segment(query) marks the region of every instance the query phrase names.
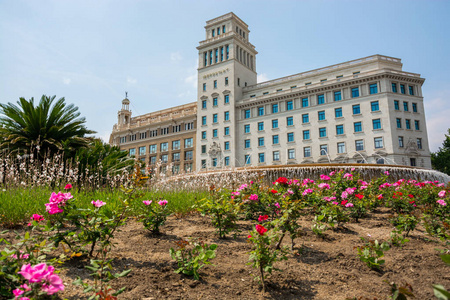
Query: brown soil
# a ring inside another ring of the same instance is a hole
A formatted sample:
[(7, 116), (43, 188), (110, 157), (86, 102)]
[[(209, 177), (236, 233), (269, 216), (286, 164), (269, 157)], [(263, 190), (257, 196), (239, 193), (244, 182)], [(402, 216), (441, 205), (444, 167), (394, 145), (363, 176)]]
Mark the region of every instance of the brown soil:
[[(388, 220), (389, 211), (385, 210), (373, 214), (359, 223), (346, 224), (346, 230), (335, 231), (327, 230), (325, 239), (319, 238), (310, 230), (312, 222), (311, 218), (306, 217), (299, 221), (303, 227), (303, 235), (295, 240), (296, 246), (287, 261), (278, 262), (275, 266), (283, 271), (270, 274), (267, 279), (268, 286), (266, 294), (262, 295), (260, 285), (252, 277), (258, 273), (247, 264), (251, 248), (246, 239), (252, 224), (249, 220), (240, 223), (241, 232), (236, 238), (218, 239), (208, 218), (197, 215), (191, 215), (180, 218), (171, 217), (162, 228), (163, 235), (154, 236), (144, 229), (142, 224), (132, 220), (117, 233), (116, 246), (112, 252), (114, 259), (113, 265), (119, 271), (131, 268), (132, 272), (128, 276), (111, 282), (113, 288), (128, 287), (118, 299), (293, 299), (344, 299), (348, 298), (367, 299), (386, 299), (391, 289), (385, 281), (401, 284), (406, 282), (412, 285), (416, 299), (434, 299), (432, 285), (439, 283), (450, 289), (450, 269), (441, 260), (435, 248), (444, 248), (437, 240), (429, 237), (421, 226), (412, 233), (409, 242), (401, 248), (393, 248), (385, 253), (386, 262), (381, 271), (370, 270), (357, 256), (355, 246), (361, 245), (360, 238), (370, 234), (374, 239), (387, 240), (392, 229)], [(178, 239), (190, 237), (202, 238), (205, 242), (218, 244), (217, 256), (212, 262), (214, 266), (209, 265), (201, 269), (201, 281), (196, 281), (191, 277), (174, 273), (177, 264), (169, 256), (169, 250)], [(67, 289), (59, 296), (70, 299), (86, 299), (81, 287), (70, 284), (76, 277), (89, 278), (89, 271), (83, 267), (87, 260), (71, 260), (61, 273)], [(288, 238), (286, 244), (291, 243)]]

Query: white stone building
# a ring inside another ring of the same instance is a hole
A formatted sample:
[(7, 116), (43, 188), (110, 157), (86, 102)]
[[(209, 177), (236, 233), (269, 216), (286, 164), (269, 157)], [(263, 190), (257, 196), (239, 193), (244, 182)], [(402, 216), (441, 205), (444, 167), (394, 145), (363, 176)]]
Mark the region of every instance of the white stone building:
[(402, 71), (401, 59), (380, 55), (375, 55), (285, 77), (257, 84), (256, 61), (257, 50), (250, 42), (248, 26), (232, 12), (206, 22), (206, 39), (197, 47), (199, 54), (197, 113), (196, 169), (284, 164), (318, 163), (339, 162), (396, 164), (431, 168), (430, 156), (421, 86), (425, 79), (418, 74)]

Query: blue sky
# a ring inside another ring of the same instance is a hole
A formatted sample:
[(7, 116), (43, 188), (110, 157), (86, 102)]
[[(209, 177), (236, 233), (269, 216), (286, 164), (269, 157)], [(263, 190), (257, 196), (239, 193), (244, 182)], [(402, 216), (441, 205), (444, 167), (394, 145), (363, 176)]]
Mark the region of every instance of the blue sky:
[(441, 145), (450, 122), (450, 86), (449, 82), (450, 58), (449, 17), (450, 1), (287, 1), (186, 1), (166, 1), (40, 0), (0, 0), (0, 103), (15, 102), (21, 97), (39, 99), (43, 94), (66, 98), (67, 102), (75, 104), (86, 118), (88, 128), (97, 131), (97, 135), (107, 140), (127, 90), (134, 116), (196, 100), (197, 45), (204, 37), (205, 21), (232, 11), (250, 26), (250, 39), (259, 53), (256, 58), (260, 82), (375, 54), (380, 54), (402, 58), (404, 71), (419, 73), (426, 79), (423, 90), (430, 146), (433, 152)]

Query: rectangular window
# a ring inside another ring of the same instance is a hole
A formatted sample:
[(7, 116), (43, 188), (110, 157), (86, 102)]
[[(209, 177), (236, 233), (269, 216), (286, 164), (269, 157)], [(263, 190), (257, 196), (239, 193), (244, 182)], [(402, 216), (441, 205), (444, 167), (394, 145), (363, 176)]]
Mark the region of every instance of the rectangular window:
[(225, 127), (224, 130), (224, 135), (227, 136), (230, 134), (229, 127)]
[(409, 86), (409, 93), (410, 95), (414, 95), (414, 87), (413, 86)]
[(278, 104), (273, 104), (272, 107), (272, 113), (278, 113)]
[(161, 143), (160, 146), (161, 151), (168, 151), (168, 142), (163, 142), (165, 143)]
[(244, 125), (244, 133), (250, 133), (250, 126), (251, 125), (248, 124)]
[(208, 55), (206, 51), (204, 54), (204, 66), (207, 66), (208, 60)]
[(356, 115), (361, 113), (360, 109), (360, 105), (358, 104), (359, 105), (354, 105), (352, 106), (353, 110), (353, 114)]
[(212, 37), (215, 37), (215, 29), (212, 29)]
[(262, 106), (260, 107), (258, 107), (258, 116), (263, 116), (264, 114), (264, 107)]
[(372, 112), (379, 111), (379, 102), (377, 101), (373, 101), (375, 102), (371, 102), (371, 110)]
[(151, 158), (150, 156), (150, 164), (154, 165), (155, 163), (156, 165), (156, 156), (152, 156)]
[(264, 153), (259, 153), (258, 156), (258, 162), (260, 163), (264, 163), (265, 161), (265, 157)]
[(229, 45), (227, 45), (226, 48), (226, 58), (228, 61), (229, 57)]
[(304, 108), (309, 106), (309, 102), (308, 98), (302, 98), (302, 107)]
[(409, 119), (405, 119), (406, 129), (411, 129), (411, 121)]
[(218, 98), (216, 97), (214, 98), (213, 99), (213, 106), (218, 106)]
[(342, 108), (335, 108), (335, 117), (338, 118), (342, 117), (343, 116), (342, 113)]
[(146, 153), (146, 148), (144, 145), (143, 147), (139, 147), (139, 155), (145, 155)]
[(225, 166), (229, 166), (230, 162), (230, 158), (231, 157), (227, 156), (224, 158), (224, 162)]
[(400, 149), (401, 148), (405, 147), (404, 146), (403, 140), (403, 136), (399, 136), (398, 139)]
[(336, 133), (337, 135), (341, 135), (344, 134), (344, 126), (342, 125), (337, 125), (336, 128)]
[(202, 131), (202, 136), (201, 134), (202, 139), (206, 139), (207, 138), (207, 134), (206, 131)]
[(341, 91), (335, 91), (334, 94), (334, 101), (338, 101), (342, 100)]
[(337, 151), (339, 154), (344, 153), (346, 152), (345, 147), (345, 142), (339, 142), (341, 143), (337, 143)]
[(283, 90), (281, 89), (277, 89), (276, 92), (281, 92)]
[(381, 119), (373, 119), (373, 128), (374, 130), (379, 129), (381, 129)]
[(161, 160), (163, 163), (167, 163), (168, 161), (168, 156), (169, 155), (165, 154), (161, 156)]
[(225, 77), (225, 85), (227, 86), (229, 82), (228, 81), (228, 77)]
[(212, 161), (212, 166), (215, 167), (217, 166), (217, 158), (213, 158)]
[(382, 137), (376, 137), (378, 138), (374, 138), (374, 143), (375, 149), (378, 149), (383, 148), (383, 141)]
[(280, 152), (278, 151), (273, 151), (273, 161), (279, 161), (280, 159)]
[(321, 127), (323, 128), (319, 128), (319, 137), (326, 137), (327, 135), (326, 131), (326, 127)]
[(397, 93), (398, 92), (397, 88), (397, 84), (396, 83), (392, 83), (392, 92)]
[(287, 134), (287, 141), (290, 142), (294, 142), (294, 133), (292, 132), (288, 133)]
[(263, 92), (263, 95), (265, 95), (269, 94), (269, 92)]
[(409, 111), (409, 107), (408, 102), (404, 101), (403, 103), (404, 109), (405, 112)]
[(416, 166), (416, 158), (410, 158), (410, 165), (412, 166)]
[(278, 128), (278, 119), (273, 119), (272, 122), (272, 127), (273, 129)]
[(209, 64), (212, 65), (213, 59), (213, 52), (211, 51), (209, 51)]
[(289, 110), (293, 110), (293, 101), (287, 101), (286, 104), (286, 110), (289, 111)]
[(352, 99), (353, 98), (359, 97), (359, 88), (357, 87), (353, 88), (351, 88)]
[(175, 140), (177, 141), (172, 141), (172, 150), (179, 150), (180, 148), (180, 140)]
[(184, 147), (186, 148), (193, 147), (193, 138), (188, 138), (184, 140)]
[(155, 144), (151, 145), (149, 147), (149, 153), (152, 154), (156, 153), (157, 151), (157, 145)]
[(120, 137), (120, 143), (126, 143), (126, 137)]
[(327, 155), (328, 153), (328, 148), (326, 144), (324, 145), (320, 145), (320, 155)]
[(172, 161), (179, 161), (180, 159), (180, 154), (178, 151), (177, 153), (173, 153), (172, 156)]
[(395, 110), (399, 110), (399, 101), (398, 100), (394, 100), (394, 106)]
[(311, 155), (311, 147), (304, 147), (304, 157), (310, 157)]
[(258, 131), (263, 131), (264, 129), (264, 122), (258, 122)]
[(288, 159), (295, 159), (295, 149), (288, 149)]
[(225, 142), (224, 143), (224, 150), (229, 150), (230, 148), (230, 143), (231, 142), (227, 141)]
[(245, 155), (245, 164), (251, 164), (251, 159), (250, 155)]
[(229, 111), (225, 111), (227, 112), (224, 112), (224, 121), (229, 121)]
[(355, 134), (357, 132), (362, 132), (362, 122), (355, 122), (354, 125), (354, 130)]
[[(135, 141), (136, 139), (136, 134), (132, 134), (134, 135), (130, 135), (130, 139), (128, 140), (132, 141)], [(170, 128), (164, 128), (164, 130), (167, 130), (167, 132), (166, 132), (162, 134), (167, 134), (168, 132), (168, 130)]]
[(418, 111), (417, 107), (417, 103), (412, 103), (412, 109), (414, 113), (417, 113)]
[(303, 133), (303, 139), (305, 140), (309, 140), (310, 138), (310, 131), (308, 130), (304, 130)]
[(202, 125), (206, 125), (207, 122), (205, 121), (207, 120), (206, 117), (207, 116), (202, 116)]
[(374, 84), (370, 84), (369, 87), (369, 92), (370, 94), (374, 94), (378, 93), (378, 87), (376, 83)]
[(201, 168), (206, 168), (206, 160), (201, 160)]
[(364, 149), (364, 144), (363, 140), (356, 140), (355, 143), (355, 147), (356, 151), (363, 151)]
[(206, 83), (203, 83), (203, 91), (206, 91)]
[(405, 85), (404, 84), (400, 84), (400, 92), (403, 94), (405, 94)]
[(248, 139), (244, 141), (244, 148), (250, 148), (250, 139)]
[(140, 133), (140, 139), (146, 139), (147, 137), (147, 132), (142, 132), (144, 133)]
[(259, 137), (258, 140), (258, 145), (259, 147), (264, 146), (264, 137)]
[(318, 118), (319, 122), (321, 120), (325, 120), (325, 111), (319, 111), (318, 114)]
[(279, 135), (274, 135), (272, 136), (273, 144), (279, 144)]
[(213, 85), (214, 83), (214, 87), (216, 90), (217, 86), (217, 80), (214, 80)]
[[(214, 60), (216, 64), (218, 61), (218, 49), (215, 49), (215, 57)], [(215, 88), (217, 88), (217, 84), (216, 83)]]
[(226, 27), (224, 24), (222, 27), (222, 32), (223, 34), (226, 33)]
[(401, 118), (396, 118), (396, 125), (399, 130), (400, 128), (401, 130), (402, 126)]
[(422, 139), (421, 138), (417, 138), (417, 145), (418, 149), (422, 149)]
[(213, 114), (213, 123), (217, 123), (218, 121), (218, 114)]
[(206, 145), (202, 145), (201, 148), (201, 153), (204, 154), (206, 153)]
[(302, 117), (302, 123), (309, 123), (309, 114), (303, 114)]
[(294, 125), (293, 122), (293, 117), (288, 117), (286, 118), (287, 126), (293, 126)]
[(213, 138), (216, 138), (218, 135), (218, 130), (217, 129), (213, 129)]
[(415, 130), (420, 130), (419, 121), (417, 120), (414, 121), (415, 125)]
[(220, 49), (220, 61), (223, 61), (224, 59), (224, 49), (222, 46)]
[(248, 109), (244, 111), (244, 117), (245, 119), (250, 118), (251, 115), (250, 110), (251, 109)]
[(203, 100), (202, 103), (202, 109), (206, 109), (207, 107), (207, 100)]
[(318, 105), (326, 103), (325, 102), (324, 94), (320, 94), (322, 95), (318, 95), (317, 98), (317, 103)]
[(229, 95), (225, 95), (224, 100), (224, 104), (230, 103), (229, 102)]

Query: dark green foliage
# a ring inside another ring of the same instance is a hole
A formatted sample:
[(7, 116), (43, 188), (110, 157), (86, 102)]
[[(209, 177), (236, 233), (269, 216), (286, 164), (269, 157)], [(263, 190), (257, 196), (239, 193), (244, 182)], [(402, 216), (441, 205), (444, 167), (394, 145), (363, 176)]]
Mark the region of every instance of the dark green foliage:
[(448, 129), (448, 134), (445, 135), (445, 139), (442, 146), (437, 152), (431, 153), (431, 160), (433, 169), (434, 169), (447, 174), (450, 175), (450, 129)]

